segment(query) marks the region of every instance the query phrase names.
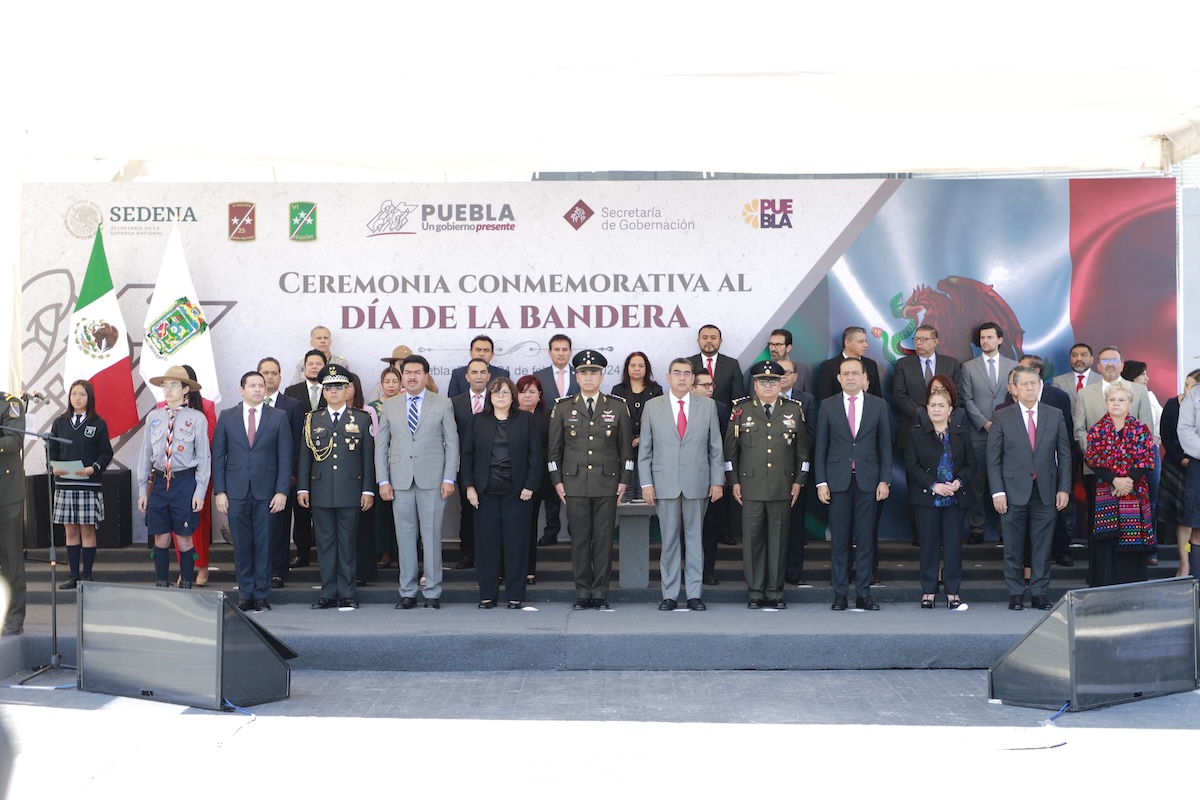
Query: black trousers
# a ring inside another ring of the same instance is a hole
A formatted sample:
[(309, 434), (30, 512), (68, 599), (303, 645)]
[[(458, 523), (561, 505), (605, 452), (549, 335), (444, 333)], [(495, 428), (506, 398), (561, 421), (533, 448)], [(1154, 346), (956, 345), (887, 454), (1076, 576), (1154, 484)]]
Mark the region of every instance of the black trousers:
[(943, 579), (947, 595), (958, 595), (961, 587), (962, 573), (962, 554), (966, 514), (961, 505), (953, 505), (939, 508), (913, 505), (912, 509), (914, 513), (919, 539), (920, 580), (923, 594), (935, 594), (937, 590), (939, 564), (944, 560)]
[(526, 592), (525, 571), (528, 561), (529, 538), (531, 533), (530, 517), (534, 508), (532, 500), (522, 502), (517, 491), (501, 494), (480, 494), (475, 543), (476, 568), (481, 600), (498, 600), (502, 556), (505, 579), (505, 601), (524, 601)]

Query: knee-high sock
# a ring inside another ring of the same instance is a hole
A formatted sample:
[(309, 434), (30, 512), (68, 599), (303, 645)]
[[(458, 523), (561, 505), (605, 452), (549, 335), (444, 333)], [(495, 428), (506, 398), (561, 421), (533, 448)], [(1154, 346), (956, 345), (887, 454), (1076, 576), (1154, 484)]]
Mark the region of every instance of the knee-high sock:
[(81, 547), (82, 557), (82, 575), (84, 578), (91, 579), (94, 564), (97, 552), (97, 547)]
[(156, 582), (167, 582), (169, 575), (170, 556), (171, 554), (170, 548), (162, 548), (155, 546), (152, 551), (153, 555)]
[(197, 557), (195, 550), (191, 549), (192, 550), (180, 551), (180, 567), (181, 581), (189, 584), (193, 582), (195, 561)]
[(80, 577), (80, 554), (82, 547), (81, 545), (66, 545), (69, 569), (71, 577), (76, 579)]

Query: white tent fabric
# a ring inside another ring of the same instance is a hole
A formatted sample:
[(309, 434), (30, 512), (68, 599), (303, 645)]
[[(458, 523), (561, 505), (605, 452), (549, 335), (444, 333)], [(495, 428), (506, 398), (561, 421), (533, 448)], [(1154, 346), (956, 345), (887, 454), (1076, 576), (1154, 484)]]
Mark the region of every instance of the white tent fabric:
[[(524, 179), (537, 171), (666, 170), (784, 174), (840, 174), (1017, 170), (1159, 170), (1200, 151), (1200, 66), (1186, 37), (1200, 28), (1200, 4), (1176, 0), (1147, 6), (1019, 0), (993, 5), (944, 1), (836, 3), (556, 2), (358, 3), (263, 2), (201, 5), (120, 0), (104, 4), (71, 1), (57, 4), (17, 3), (1, 12), (0, 51), (4, 67), (0, 211), (9, 225), (0, 257), (2, 286), (17, 262), (19, 185), (24, 181), (110, 181), (129, 163), (124, 179), (211, 180), (361, 180)], [(0, 373), (16, 386), (14, 366), (0, 362)], [(137, 164), (155, 162), (147, 176)]]

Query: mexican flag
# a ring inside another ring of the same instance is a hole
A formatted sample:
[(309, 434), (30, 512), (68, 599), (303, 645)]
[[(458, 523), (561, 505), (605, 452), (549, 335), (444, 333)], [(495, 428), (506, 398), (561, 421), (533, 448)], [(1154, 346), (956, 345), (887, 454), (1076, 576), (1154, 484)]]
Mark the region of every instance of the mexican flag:
[(101, 229), (98, 225), (91, 255), (71, 320), (64, 373), (65, 389), (78, 378), (90, 381), (94, 388), (97, 412), (107, 423), (111, 438), (117, 438), (139, 423), (133, 386), (129, 337), (122, 318), (104, 250)]

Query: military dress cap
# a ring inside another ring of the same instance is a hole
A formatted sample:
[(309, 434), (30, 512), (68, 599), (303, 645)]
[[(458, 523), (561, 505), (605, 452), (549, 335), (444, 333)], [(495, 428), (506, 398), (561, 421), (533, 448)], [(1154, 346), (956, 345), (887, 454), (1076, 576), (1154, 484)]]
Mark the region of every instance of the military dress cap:
[(398, 345), (393, 349), (392, 356), (379, 359), (383, 362), (391, 364), (397, 361), (401, 361), (413, 355), (411, 348), (406, 345)]
[(154, 386), (161, 387), (165, 381), (178, 381), (192, 391), (200, 391), (202, 387), (199, 383), (192, 379), (187, 372), (182, 366), (171, 366), (166, 371), (164, 375), (150, 378), (149, 381)]
[(750, 371), (751, 379), (776, 380), (781, 380), (784, 374), (784, 370), (778, 363), (771, 360), (763, 360), (753, 365)]
[(323, 386), (332, 385), (341, 385), (351, 383), (350, 373), (342, 366), (335, 364), (328, 364), (320, 370), (317, 377), (317, 381)]
[(580, 352), (575, 355), (572, 361), (572, 365), (577, 371), (590, 369), (595, 370), (604, 370), (608, 365), (606, 358), (600, 353), (591, 349), (587, 349)]

